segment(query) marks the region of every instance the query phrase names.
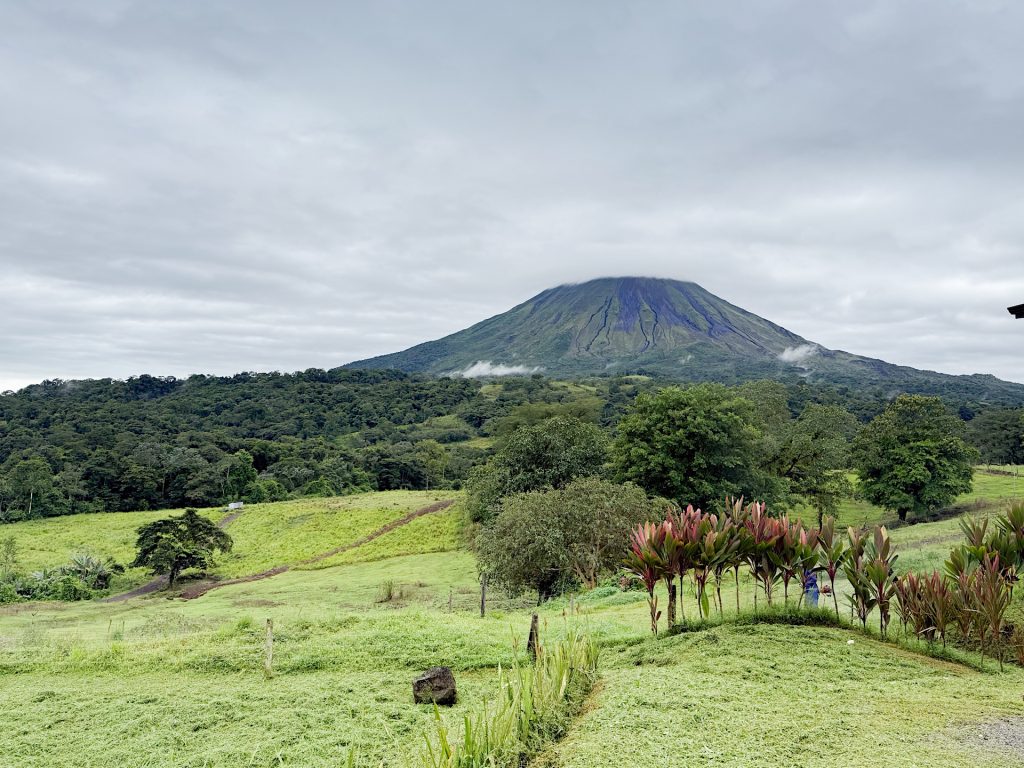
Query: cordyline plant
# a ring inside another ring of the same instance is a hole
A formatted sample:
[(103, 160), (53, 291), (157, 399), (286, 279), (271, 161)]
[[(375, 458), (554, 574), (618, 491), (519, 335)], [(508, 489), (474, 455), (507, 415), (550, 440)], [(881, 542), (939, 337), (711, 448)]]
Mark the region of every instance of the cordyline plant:
[(728, 517), (732, 525), (733, 535), (736, 547), (731, 565), (734, 575), (736, 610), (738, 615), (740, 611), (740, 601), (739, 572), (741, 564), (748, 561), (748, 555), (752, 546), (752, 540), (746, 524), (750, 514), (751, 507), (744, 507), (742, 496), (738, 499), (726, 498), (726, 505)]
[(685, 620), (685, 612), (683, 602), (683, 586), (686, 575), (693, 567), (696, 554), (697, 544), (691, 531), (705, 515), (701, 510), (690, 505), (677, 514), (670, 514), (666, 521), (669, 525), (669, 533), (673, 541), (673, 555), (668, 565), (672, 572), (679, 577), (679, 601), (681, 615)]
[(835, 586), (835, 579), (839, 570), (844, 564), (848, 554), (848, 548), (846, 542), (835, 532), (835, 518), (831, 516), (826, 516), (818, 535), (819, 550), (818, 554), (819, 566), (828, 576), (830, 581), (830, 589), (834, 604), (837, 621), (840, 617), (838, 602)]
[(1002, 632), (1005, 613), (1011, 602), (1010, 589), (1002, 573), (998, 555), (990, 556), (986, 554), (976, 573), (974, 583), (976, 604), (979, 616), (978, 626), (982, 658), (984, 660), (986, 643), (985, 638), (987, 634), (997, 654), (1000, 670), (1003, 670), (1003, 651)]
[(662, 557), (666, 537), (670, 534), (671, 526), (666, 522), (658, 524), (646, 522), (631, 533), (630, 549), (625, 560), (625, 567), (632, 575), (642, 581), (647, 591), (650, 611), (652, 633), (657, 634), (659, 621), (661, 614), (657, 607), (658, 601), (655, 592), (658, 581), (665, 575), (666, 565)]
[(793, 559), (800, 577), (801, 586), (799, 604), (802, 605), (805, 597), (805, 579), (807, 573), (815, 573), (820, 570), (818, 564), (818, 547), (820, 530), (816, 529), (805, 530), (801, 527), (797, 537)]
[[(723, 514), (718, 518), (715, 533), (716, 540), (714, 545), (718, 552), (714, 559), (714, 575), (719, 616), (723, 616), (723, 606), (721, 589), (725, 571), (733, 567), (738, 561), (737, 556), (745, 539), (743, 533), (738, 530), (729, 516)], [(737, 582), (737, 599), (738, 597), (738, 580)]]
[[(779, 578), (778, 567), (773, 556), (776, 543), (786, 532), (781, 521), (768, 516), (765, 505), (756, 502), (751, 504), (745, 523), (748, 539), (745, 556), (755, 583), (762, 585), (769, 606), (772, 605), (773, 589)], [(754, 601), (755, 612), (757, 609), (757, 592), (755, 588)]]
[(908, 625), (913, 623), (915, 635), (919, 635), (924, 627), (918, 625), (917, 620), (923, 620), (924, 612), (921, 608), (922, 592), (921, 580), (914, 573), (907, 573), (897, 578), (894, 583), (894, 598), (895, 610), (902, 627), (904, 636), (908, 636)]
[(977, 605), (975, 583), (975, 575), (976, 569), (962, 571), (950, 581), (954, 586), (950, 593), (951, 611), (959, 635), (964, 641), (969, 640), (980, 620), (981, 615)]
[(862, 625), (862, 629), (866, 630), (867, 618), (875, 606), (874, 590), (865, 572), (866, 559), (865, 554), (867, 545), (868, 533), (864, 531), (858, 531), (850, 527), (847, 532), (850, 543), (849, 553), (844, 564), (844, 573), (851, 587), (851, 594), (847, 596), (852, 610)]
[(891, 542), (886, 529), (883, 525), (875, 529), (868, 551), (868, 559), (864, 567), (864, 574), (872, 590), (874, 603), (879, 610), (879, 627), (882, 637), (886, 638), (890, 615), (891, 600), (895, 591), (893, 566), (898, 556), (892, 552)]

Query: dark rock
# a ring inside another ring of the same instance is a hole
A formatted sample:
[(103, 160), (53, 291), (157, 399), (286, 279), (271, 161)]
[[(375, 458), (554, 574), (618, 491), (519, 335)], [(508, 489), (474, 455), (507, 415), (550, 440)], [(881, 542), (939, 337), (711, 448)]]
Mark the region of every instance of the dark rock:
[(451, 669), (447, 667), (432, 667), (413, 681), (414, 702), (421, 704), (426, 703), (433, 703), (443, 706), (455, 705), (457, 696), (454, 676)]

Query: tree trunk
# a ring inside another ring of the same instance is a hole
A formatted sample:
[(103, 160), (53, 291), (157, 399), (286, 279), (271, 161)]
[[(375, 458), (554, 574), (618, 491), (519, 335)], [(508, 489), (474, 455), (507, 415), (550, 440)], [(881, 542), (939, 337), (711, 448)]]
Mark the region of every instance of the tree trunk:
[(673, 580), (667, 580), (668, 592), (668, 625), (670, 630), (676, 623), (677, 590), (677, 586)]
[(740, 611), (740, 603), (739, 572), (739, 566), (734, 567), (735, 583), (736, 612), (738, 617)]

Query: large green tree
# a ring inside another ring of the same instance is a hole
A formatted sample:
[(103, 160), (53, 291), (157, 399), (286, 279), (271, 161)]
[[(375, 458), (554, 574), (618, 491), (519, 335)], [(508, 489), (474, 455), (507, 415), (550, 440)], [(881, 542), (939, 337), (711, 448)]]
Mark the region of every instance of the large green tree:
[(168, 587), (172, 586), (179, 574), (187, 568), (209, 568), (216, 552), (229, 552), (232, 546), (232, 538), (210, 520), (199, 515), (195, 509), (188, 509), (181, 515), (161, 519), (138, 528), (137, 555), (131, 566), (148, 568), (155, 574), (168, 574)]
[(897, 512), (900, 520), (905, 521), (909, 514), (920, 515), (950, 505), (958, 495), (971, 491), (974, 465), (979, 453), (963, 440), (965, 428), (963, 422), (949, 411), (939, 398), (903, 394), (863, 429), (854, 441), (853, 458), (860, 481), (860, 493), (870, 502)]
[(481, 529), (477, 541), (479, 564), (492, 581), (514, 592), (537, 590), (539, 601), (549, 597), (559, 589), (572, 583), (593, 587), (601, 574), (618, 567), (628, 542), (629, 532), (635, 525), (664, 515), (663, 502), (650, 501), (642, 490), (633, 485), (619, 485), (594, 477), (576, 479), (559, 490), (535, 491), (506, 497), (501, 504), (501, 511), (490, 525)]
[(770, 449), (765, 456), (765, 470), (780, 479), (790, 502), (805, 502), (817, 511), (819, 522), (827, 515), (836, 515), (840, 501), (852, 495), (853, 488), (845, 473), (849, 463), (851, 442), (858, 430), (858, 423), (852, 415), (840, 407), (809, 403), (797, 418), (782, 422), (769, 445)]
[(575, 478), (600, 474), (607, 459), (608, 438), (598, 426), (572, 417), (560, 416), (551, 418), (534, 426), (522, 426), (510, 434), (496, 453), (486, 464), (473, 472), (467, 484), (469, 512), (475, 520), (484, 521), (494, 517), (502, 497), (547, 488), (560, 488)]
[(730, 495), (765, 498), (774, 495), (771, 477), (760, 469), (762, 432), (758, 427), (758, 416), (753, 404), (734, 390), (718, 384), (702, 384), (682, 389), (673, 387), (638, 397), (633, 408), (619, 423), (617, 436), (612, 448), (612, 459), (616, 479), (635, 483), (653, 494), (685, 504), (713, 508)]

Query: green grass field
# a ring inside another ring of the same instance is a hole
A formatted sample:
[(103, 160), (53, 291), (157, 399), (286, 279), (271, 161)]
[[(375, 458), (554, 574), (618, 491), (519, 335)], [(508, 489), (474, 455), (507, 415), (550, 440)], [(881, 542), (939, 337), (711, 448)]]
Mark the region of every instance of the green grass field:
[[(411, 701), (411, 679), (428, 666), (446, 663), (456, 670), (461, 702), (445, 716), (452, 724), (496, 694), (497, 668), (515, 663), (515, 646), (523, 647), (532, 609), (530, 598), (510, 599), (492, 591), (487, 617), (478, 616), (479, 589), (474, 557), (460, 547), (458, 505), (424, 517), (327, 561), (265, 580), (227, 586), (190, 601), (167, 599), (160, 593), (119, 603), (23, 604), (0, 608), (0, 704), (8, 714), (0, 736), (0, 768), (153, 767), (342, 766), (353, 748), (361, 766), (416, 766), (434, 712)], [(675, 636), (650, 637), (645, 594), (604, 586), (584, 595), (554, 600), (540, 608), (544, 636), (552, 639), (575, 627), (594, 635), (602, 647), (601, 680), (566, 739), (549, 747), (534, 764), (554, 768), (636, 765), (753, 766), (893, 765), (926, 768), (1024, 766), (1012, 753), (979, 745), (971, 730), (992, 719), (1024, 717), (1024, 671), (1012, 666), (1003, 673), (942, 661), (844, 629), (729, 623)], [(225, 574), (259, 571), (278, 558), (299, 560), (361, 536), (443, 495), (391, 493), (250, 507), (230, 526), (239, 559), (220, 563)], [(52, 541), (36, 543), (36, 556), (63, 559), (66, 545), (125, 546), (124, 533), (160, 512), (136, 516), (102, 515), (44, 522), (56, 529), (16, 524), (19, 542), (46, 530)], [(899, 528), (893, 532), (903, 567), (931, 564), (959, 540), (955, 519)], [(275, 621), (274, 678), (263, 679), (264, 623)], [(740, 598), (745, 611), (753, 605), (751, 585), (743, 578)], [(733, 586), (723, 589), (727, 617), (734, 604)], [(691, 588), (683, 598), (688, 617), (696, 610)]]
[[(281, 565), (292, 565), (353, 542), (414, 511), (438, 501), (457, 498), (454, 492), (399, 491), (326, 499), (318, 498), (247, 506), (227, 528), (235, 543), (231, 552), (219, 556), (213, 572), (217, 577), (232, 578), (254, 574)], [(74, 553), (86, 551), (125, 564), (133, 560), (138, 527), (182, 510), (167, 510), (146, 512), (85, 514), (3, 525), (0, 535), (15, 537), (20, 566), (28, 571), (65, 564)], [(457, 513), (442, 513), (439, 519), (423, 518), (415, 521), (409, 530), (399, 529), (368, 545), (366, 549), (329, 558), (323, 565), (426, 551), (441, 551), (457, 547)], [(127, 589), (149, 579), (143, 569), (132, 569), (114, 582), (115, 589)], [(221, 508), (201, 511), (208, 518), (218, 522), (228, 513)]]
[[(189, 603), (152, 598), (114, 605), (90, 604), (8, 611), (0, 619), (0, 705), (17, 714), (0, 733), (0, 766), (339, 766), (354, 745), (364, 765), (413, 765), (431, 725), (431, 710), (411, 704), (411, 680), (420, 670), (437, 663), (453, 665), (460, 685), (460, 705), (444, 716), (453, 721), (495, 694), (496, 667), (513, 663), (513, 640), (524, 643), (530, 609), (493, 610), (482, 620), (475, 612), (475, 569), (471, 555), (456, 552), (410, 556), (307, 572), (292, 572), (267, 581), (226, 587)], [(556, 601), (541, 610), (545, 635), (553, 638), (574, 624), (594, 634), (604, 646), (601, 684), (566, 741), (551, 748), (538, 764), (582, 767), (673, 764), (673, 756), (685, 756), (696, 765), (824, 765), (837, 754), (853, 765), (884, 764), (938, 767), (1016, 765), (1004, 754), (987, 756), (957, 737), (959, 725), (1024, 712), (1020, 702), (1022, 672), (986, 673), (935, 660), (839, 629), (728, 625), (675, 637), (650, 638), (643, 595), (603, 589), (578, 600), (579, 614), (566, 617), (567, 600)], [(263, 621), (269, 616), (275, 621), (275, 678), (262, 679)], [(389, 579), (409, 589), (399, 602), (378, 604), (379, 584)], [(449, 588), (459, 595), (452, 613), (446, 611)]]

